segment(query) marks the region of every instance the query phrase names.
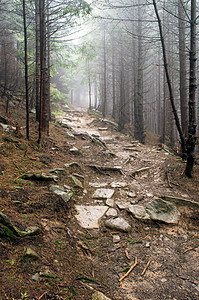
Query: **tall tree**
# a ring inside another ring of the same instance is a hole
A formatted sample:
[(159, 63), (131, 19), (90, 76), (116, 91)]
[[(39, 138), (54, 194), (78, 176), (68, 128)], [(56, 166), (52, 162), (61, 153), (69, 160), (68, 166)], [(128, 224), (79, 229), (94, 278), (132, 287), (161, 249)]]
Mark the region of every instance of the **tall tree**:
[(185, 31), (185, 13), (184, 9), (183, 0), (178, 0), (178, 17), (179, 37), (179, 52), (180, 72), (180, 98), (181, 118), (181, 122), (182, 130), (185, 136), (187, 136), (188, 123), (187, 108), (187, 95), (186, 68), (186, 47), (185, 40), (186, 42)]
[(194, 162), (194, 152), (197, 138), (196, 137), (196, 107), (195, 103), (196, 95), (196, 20), (197, 22), (196, 13), (196, 0), (191, 0), (191, 10), (190, 31), (190, 64), (189, 85), (189, 118), (188, 135), (188, 139), (186, 144), (187, 148), (187, 161), (185, 173), (188, 177), (192, 177), (192, 174)]
[(25, 81), (26, 99), (26, 138), (29, 139), (29, 97), (28, 80), (28, 62), (27, 45), (27, 33), (26, 16), (26, 4), (25, 0), (23, 0), (23, 13), (24, 31), (24, 44), (25, 62)]

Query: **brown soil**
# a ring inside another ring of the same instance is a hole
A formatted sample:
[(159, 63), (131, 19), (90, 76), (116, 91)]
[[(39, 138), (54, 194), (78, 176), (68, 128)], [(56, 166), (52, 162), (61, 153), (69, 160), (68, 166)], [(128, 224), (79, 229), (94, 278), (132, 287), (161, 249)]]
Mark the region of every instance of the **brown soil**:
[[(50, 137), (45, 137), (41, 146), (37, 145), (37, 127), (31, 119), (31, 137), (29, 142), (25, 138), (25, 131), (21, 130), (20, 137), (15, 133), (0, 132), (0, 208), (19, 229), (24, 229), (28, 226), (36, 225), (41, 228), (41, 234), (34, 237), (29, 237), (12, 240), (0, 239), (0, 299), (88, 299), (92, 299), (93, 291), (97, 290), (114, 300), (139, 299), (199, 299), (198, 269), (199, 265), (198, 212), (194, 207), (178, 207), (182, 215), (179, 223), (176, 227), (154, 222), (145, 223), (138, 220), (129, 215), (124, 211), (118, 211), (132, 225), (132, 230), (129, 234), (125, 233), (119, 233), (121, 240), (118, 244), (114, 244), (112, 238), (115, 233), (105, 228), (102, 220), (100, 230), (89, 230), (82, 228), (76, 220), (74, 204), (85, 204), (92, 203), (92, 194), (95, 190), (88, 182), (98, 182), (128, 181), (128, 191), (136, 192), (136, 200), (143, 204), (150, 201), (154, 196), (167, 195), (183, 197), (199, 202), (198, 184), (199, 180), (199, 168), (197, 164), (194, 168), (194, 179), (188, 179), (183, 174), (185, 164), (180, 158), (161, 149), (157, 146), (141, 145), (136, 146), (137, 151), (130, 152), (122, 149), (132, 141), (132, 137), (118, 132), (109, 126), (107, 131), (100, 132), (110, 152), (114, 152), (118, 156), (108, 153), (99, 145), (92, 142), (88, 135), (81, 134), (74, 139), (68, 136), (67, 131), (85, 132), (89, 130), (96, 130), (100, 127), (106, 127), (99, 118), (76, 111), (65, 115), (73, 120), (66, 123), (74, 130), (63, 128), (57, 121), (50, 124)], [(74, 195), (68, 206), (61, 199), (48, 190), (52, 182), (40, 182), (24, 180), (22, 176), (29, 172), (46, 172), (54, 168), (64, 168), (64, 164), (76, 161), (81, 167), (66, 168), (59, 176), (58, 185), (72, 185), (71, 180), (68, 176), (75, 172), (84, 176), (84, 192), (80, 189), (73, 187)], [(121, 166), (125, 175), (116, 172), (99, 172), (90, 168), (88, 164)], [(40, 256), (40, 260), (32, 261), (26, 261), (22, 259), (24, 248), (31, 247)], [(144, 167), (151, 167), (148, 172), (134, 178), (129, 176), (131, 170), (136, 170)], [(125, 190), (115, 189), (114, 200), (128, 198)], [(138, 264), (120, 284), (119, 280), (127, 271), (128, 267), (133, 265), (137, 257)], [(24, 117), (14, 108), (11, 123)], [(30, 278), (36, 273), (43, 274), (38, 283)], [(79, 155), (72, 154), (69, 149), (74, 146), (81, 150)], [(148, 264), (145, 274), (141, 275), (147, 264)]]

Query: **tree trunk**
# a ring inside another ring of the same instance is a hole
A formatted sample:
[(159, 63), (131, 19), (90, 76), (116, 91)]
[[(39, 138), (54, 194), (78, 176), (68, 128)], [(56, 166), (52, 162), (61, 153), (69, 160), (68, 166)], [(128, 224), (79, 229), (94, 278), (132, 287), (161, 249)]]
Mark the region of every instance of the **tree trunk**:
[(119, 118), (118, 125), (119, 131), (123, 130), (124, 129), (125, 121), (125, 96), (124, 79), (124, 67), (123, 58), (122, 56), (123, 52), (121, 49), (121, 57), (120, 74), (120, 93), (119, 110)]
[(166, 52), (163, 34), (162, 29), (161, 21), (159, 15), (157, 8), (156, 2), (157, 1), (153, 0), (153, 3), (154, 7), (158, 22), (160, 35), (161, 42), (163, 54), (164, 65), (165, 73), (167, 81), (169, 92), (172, 109), (174, 116), (177, 129), (180, 136), (182, 152), (184, 155), (186, 152), (186, 147), (185, 140), (181, 127), (179, 119), (175, 105), (174, 100), (172, 88), (169, 74), (168, 70), (168, 66)]
[(186, 143), (187, 149), (187, 162), (186, 166), (185, 173), (188, 177), (192, 177), (192, 173), (194, 162), (194, 153), (196, 142), (196, 110), (195, 105), (196, 83), (196, 0), (191, 0), (191, 24), (190, 45), (190, 67), (189, 88), (189, 119), (188, 136), (187, 145)]
[(135, 137), (142, 143), (146, 142), (145, 141), (144, 125), (143, 112), (143, 58), (142, 39), (142, 25), (141, 12), (141, 8), (139, 5), (138, 10), (138, 21), (139, 19), (138, 26), (138, 32), (137, 30), (138, 36), (138, 66), (137, 85), (137, 94), (136, 99), (137, 97), (136, 105), (137, 103), (137, 107), (135, 110), (137, 114), (137, 124), (135, 124)]
[(116, 98), (115, 83), (116, 79), (115, 81), (115, 55), (114, 42), (112, 39), (112, 95), (113, 103), (112, 116), (115, 120), (116, 118)]
[(186, 85), (187, 87), (186, 80), (186, 57), (185, 46), (186, 48), (185, 41), (185, 23), (184, 18), (185, 20), (185, 14), (183, 6), (183, 0), (178, 0), (178, 14), (179, 40), (179, 52), (180, 72), (180, 102), (181, 118), (181, 122), (182, 130), (185, 136), (187, 136), (188, 123), (187, 108), (187, 98)]
[(34, 67), (36, 67), (35, 74), (36, 72), (35, 79), (35, 91), (36, 113), (36, 121), (39, 122), (40, 116), (40, 35), (39, 33), (40, 29), (40, 25), (39, 6), (39, 0), (35, 0), (35, 28), (36, 34), (35, 32), (36, 46), (36, 63), (35, 61), (36, 66)]
[(106, 116), (106, 110), (107, 94), (107, 80), (106, 76), (107, 71), (106, 60), (106, 43), (105, 28), (104, 31), (104, 54), (103, 52), (104, 60), (104, 68), (103, 73), (104, 71), (103, 82), (103, 95), (102, 112), (103, 118), (107, 117)]
[(26, 17), (26, 5), (25, 0), (23, 0), (23, 14), (24, 32), (24, 44), (25, 62), (25, 81), (26, 99), (26, 138), (29, 139), (29, 98), (28, 81), (28, 65), (27, 48), (27, 34)]

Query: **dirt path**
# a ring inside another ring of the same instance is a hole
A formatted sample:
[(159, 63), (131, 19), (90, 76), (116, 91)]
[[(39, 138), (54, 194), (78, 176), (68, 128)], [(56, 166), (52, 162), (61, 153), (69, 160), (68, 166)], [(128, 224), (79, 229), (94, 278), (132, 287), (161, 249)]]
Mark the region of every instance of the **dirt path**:
[[(20, 138), (11, 133), (1, 131), (0, 156), (0, 208), (20, 230), (24, 230), (29, 226), (35, 225), (41, 229), (40, 235), (10, 240), (0, 239), (0, 299), (56, 300), (81, 299), (94, 300), (93, 295), (97, 290), (113, 300), (144, 299), (199, 299), (199, 291), (198, 272), (199, 268), (198, 207), (199, 198), (198, 187), (198, 179), (188, 180), (182, 176), (184, 163), (177, 157), (157, 146), (141, 145), (129, 135), (119, 133), (113, 125), (96, 115), (88, 115), (84, 110), (67, 112), (64, 116), (57, 117), (57, 121), (51, 125), (50, 136), (45, 139), (41, 148), (35, 144), (36, 135), (28, 143), (23, 132)], [(146, 214), (149, 204), (163, 196), (175, 197), (166, 199), (169, 208), (174, 207), (176, 225), (158, 221)], [(57, 176), (57, 182), (48, 181), (24, 180), (22, 176), (31, 173), (39, 174), (43, 172)], [(28, 261), (23, 259), (24, 251), (27, 247), (38, 253), (39, 259)], [(67, 205), (61, 196), (53, 192), (55, 184), (66, 191), (66, 196), (73, 194)], [(120, 227), (110, 229), (110, 222), (118, 222)], [(34, 116), (33, 119), (31, 133), (35, 130)], [(177, 198), (183, 198), (183, 201), (173, 202)], [(135, 216), (135, 206), (140, 212)], [(198, 166), (194, 172), (199, 173)], [(2, 228), (0, 223), (0, 235)]]
[[(87, 242), (88, 247), (92, 250), (92, 256), (93, 264), (105, 267), (106, 273), (103, 279), (109, 286), (114, 299), (198, 299), (199, 295), (198, 269), (199, 263), (198, 218), (194, 207), (180, 206), (181, 217), (178, 225), (172, 226), (152, 221), (144, 222), (132, 217), (125, 210), (121, 210), (114, 204), (117, 213), (130, 223), (132, 229), (130, 233), (112, 232), (104, 227), (102, 217), (100, 230), (88, 230), (90, 237)], [(118, 132), (110, 125), (106, 125), (100, 120), (89, 116), (81, 113), (81, 118), (75, 120), (75, 125), (71, 115), (71, 126), (74, 132), (84, 136), (83, 142), (73, 142), (72, 144), (81, 150), (82, 156), (79, 161), (87, 165), (92, 165), (114, 167), (120, 167), (123, 173), (93, 170), (85, 175), (85, 185), (86, 193), (77, 199), (76, 204), (94, 205), (97, 201), (91, 197), (95, 189), (90, 187), (89, 183), (106, 184), (108, 189), (113, 182), (122, 182), (127, 184), (125, 188), (120, 187), (116, 188), (113, 198), (115, 203), (119, 201), (142, 205), (149, 203), (155, 197), (168, 195), (197, 201), (197, 197), (190, 199), (190, 195), (179, 186), (173, 186), (167, 174), (167, 167), (170, 162), (179, 163), (179, 159), (168, 152), (156, 147), (142, 145), (131, 138)], [(135, 259), (138, 263), (131, 273), (120, 284), (119, 280), (134, 263)], [(92, 146), (87, 135), (97, 137), (101, 141), (105, 142), (104, 147), (94, 141)], [(112, 237), (116, 234), (120, 236), (120, 243), (114, 243)], [(96, 248), (100, 254), (95, 256)]]

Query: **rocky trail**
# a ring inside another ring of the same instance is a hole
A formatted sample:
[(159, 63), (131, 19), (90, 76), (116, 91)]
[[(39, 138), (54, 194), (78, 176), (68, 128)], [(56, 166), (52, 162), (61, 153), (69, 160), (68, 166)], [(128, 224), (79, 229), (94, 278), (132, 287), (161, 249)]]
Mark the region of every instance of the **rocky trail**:
[[(199, 224), (199, 197), (197, 188), (192, 192), (185, 185), (185, 180), (181, 174), (182, 181), (177, 180), (180, 174), (170, 171), (184, 167), (180, 158), (172, 154), (165, 146), (164, 150), (160, 146), (143, 145), (136, 141), (129, 135), (118, 132), (116, 124), (97, 115), (89, 115), (85, 112), (80, 110), (68, 110), (64, 116), (58, 116), (56, 128), (51, 138), (54, 142), (58, 133), (61, 137), (51, 148), (50, 153), (53, 158), (50, 164), (51, 171), (47, 162), (42, 165), (42, 170), (46, 174), (25, 173), (23, 181), (34, 181), (40, 199), (36, 198), (36, 190), (27, 197), (35, 199), (28, 204), (19, 202), (16, 210), (32, 215), (35, 209), (40, 212), (40, 216), (35, 219), (30, 215), (30, 221), (42, 229), (42, 235), (35, 237), (30, 237), (17, 246), (14, 255), (10, 246), (2, 244), (1, 251), (4, 256), (8, 256), (2, 247), (7, 247), (19, 273), (25, 267), (26, 279), (32, 283), (40, 297), (27, 299), (110, 299), (117, 300), (140, 299), (199, 299), (199, 283), (198, 279), (199, 263), (199, 238), (198, 234)], [(24, 266), (19, 257), (20, 247), (28, 246), (34, 248), (41, 258)], [(43, 181), (36, 182), (40, 177), (44, 176)], [(8, 293), (5, 288), (4, 295)], [(6, 259), (11, 261), (10, 257)]]

